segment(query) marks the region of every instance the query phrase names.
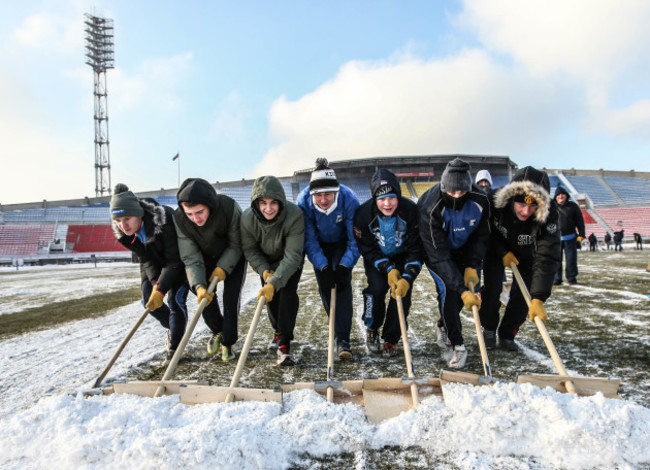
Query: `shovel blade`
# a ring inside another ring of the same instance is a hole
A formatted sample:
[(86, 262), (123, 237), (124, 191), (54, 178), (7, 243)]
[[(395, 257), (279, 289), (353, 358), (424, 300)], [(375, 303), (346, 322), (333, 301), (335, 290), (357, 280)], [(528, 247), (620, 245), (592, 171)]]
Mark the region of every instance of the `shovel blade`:
[(259, 389), (255, 389), (235, 387), (234, 388), (202, 385), (189, 385), (180, 388), (180, 399), (181, 403), (192, 405), (196, 404), (218, 402), (225, 402), (230, 394), (233, 401), (243, 401), (282, 402), (282, 390)]
[[(377, 424), (384, 420), (397, 416), (402, 412), (407, 411), (413, 407), (411, 391), (411, 386), (412, 380), (405, 380), (401, 378), (378, 378), (376, 379), (365, 379), (363, 382), (363, 397), (367, 419), (372, 423)], [(442, 395), (440, 380), (436, 378), (430, 378), (416, 381), (418, 385), (418, 395), (420, 399), (433, 394), (438, 395)]]
[(137, 381), (121, 383), (117, 382), (111, 385), (114, 393), (131, 394), (148, 397), (152, 397), (160, 385), (165, 385), (164, 395), (178, 394), (181, 387), (181, 385), (192, 384), (202, 384), (207, 385), (209, 381), (198, 381), (194, 380), (188, 381), (174, 380), (176, 381)]
[[(331, 386), (334, 392), (333, 397), (333, 402), (338, 404), (349, 403), (363, 405), (364, 398), (362, 388), (363, 380), (350, 380), (348, 381), (341, 381), (336, 384), (339, 386)], [(282, 392), (288, 392), (305, 389), (312, 389), (322, 395), (327, 395), (328, 382), (299, 382), (295, 383), (286, 383), (281, 385)]]
[(469, 384), (474, 385), (488, 385), (497, 382), (497, 378), (489, 377), (475, 374), (456, 370), (446, 369), (442, 369), (440, 376), (441, 383), (444, 384), (452, 382)]
[(522, 374), (517, 377), (517, 384), (530, 383), (541, 388), (551, 387), (560, 392), (567, 393), (566, 382), (572, 382), (579, 396), (590, 396), (600, 392), (607, 398), (618, 398), (618, 391), (620, 384), (620, 379), (610, 379), (570, 376), (565, 376), (550, 374)]

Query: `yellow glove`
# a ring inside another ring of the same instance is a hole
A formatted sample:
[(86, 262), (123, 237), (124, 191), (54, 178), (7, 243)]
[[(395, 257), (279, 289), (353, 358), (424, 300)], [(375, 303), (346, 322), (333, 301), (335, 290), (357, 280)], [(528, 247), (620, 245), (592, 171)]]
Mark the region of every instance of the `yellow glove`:
[(267, 282), (268, 278), (272, 276), (274, 274), (274, 270), (264, 270), (263, 273), (263, 278), (264, 282)]
[(162, 307), (163, 303), (164, 295), (163, 293), (154, 288), (152, 292), (148, 301), (145, 306), (150, 311), (154, 311), (161, 307)]
[[(468, 267), (466, 267), (464, 273), (464, 279), (465, 285), (468, 289), (473, 289), (473, 287), (477, 286), (479, 282), (479, 280), (478, 275), (476, 269)], [(470, 288), (470, 284), (473, 286)]]
[(214, 293), (208, 293), (206, 288), (202, 286), (198, 286), (200, 287), (197, 287), (197, 302), (200, 304), (204, 299), (207, 300), (206, 305), (205, 303), (206, 306), (210, 304), (214, 297)]
[(222, 268), (218, 267), (216, 267), (212, 273), (208, 281), (212, 282), (215, 277), (219, 280), (217, 281), (220, 282), (224, 281), (226, 277), (226, 273)]
[(503, 255), (503, 265), (508, 268), (512, 267), (511, 266), (511, 263), (514, 263), (516, 265), (520, 264), (519, 263), (517, 259), (513, 253), (509, 251), (509, 253), (508, 251), (504, 257)]
[(394, 268), (388, 273), (387, 277), (389, 286), (390, 286), (391, 292), (391, 297), (395, 298), (395, 290), (397, 286), (398, 282), (401, 278), (400, 272), (396, 269)]
[(403, 278), (398, 281), (397, 286), (395, 290), (395, 296), (402, 297), (404, 297), (407, 293), (410, 287), (409, 282), (405, 279)]
[(528, 314), (530, 321), (534, 322), (535, 317), (539, 317), (544, 323), (547, 319), (547, 313), (543, 301), (537, 299), (533, 299), (529, 309)]
[(467, 310), (472, 311), (472, 307), (475, 306), (480, 309), (481, 304), (481, 300), (472, 292), (466, 289), (461, 295), (462, 300), (464, 304), (464, 306)]
[(258, 301), (263, 295), (265, 298), (265, 300), (267, 304), (271, 302), (273, 298), (275, 289), (273, 285), (273, 284), (268, 283), (262, 287), (259, 292), (257, 297)]
[(585, 238), (581, 236), (577, 236), (577, 242), (580, 243), (583, 241), (584, 241)]

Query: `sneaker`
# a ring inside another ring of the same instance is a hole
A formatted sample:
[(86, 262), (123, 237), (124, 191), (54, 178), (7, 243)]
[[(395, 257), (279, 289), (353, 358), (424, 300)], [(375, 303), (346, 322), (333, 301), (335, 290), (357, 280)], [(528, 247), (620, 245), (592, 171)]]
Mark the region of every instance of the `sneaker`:
[(494, 330), (490, 330), (484, 329), (483, 331), (483, 335), (485, 346), (487, 350), (494, 350), (496, 347), (496, 331)]
[(220, 349), (220, 345), (222, 333), (218, 333), (212, 335), (209, 340), (206, 347), (207, 351), (208, 354), (212, 355), (216, 354), (219, 349)]
[(389, 358), (397, 354), (396, 346), (393, 343), (385, 342), (383, 347), (382, 354), (384, 357)]
[(520, 348), (514, 340), (506, 339), (501, 337), (499, 338), (500, 342), (500, 345), (501, 349), (508, 350), (506, 351), (516, 352), (520, 351)]
[(366, 328), (366, 345), (369, 351), (373, 353), (381, 353), (380, 340), (379, 335), (377, 331), (371, 328)]
[(163, 366), (167, 366), (171, 361), (176, 351), (175, 349), (168, 349), (166, 352), (166, 356), (163, 362)]
[(353, 357), (350, 346), (348, 341), (343, 340), (339, 342), (338, 349), (338, 356), (339, 360), (349, 360)]
[(295, 365), (295, 361), (293, 357), (292, 357), (290, 353), (289, 346), (285, 345), (280, 345), (277, 350), (278, 359), (277, 360), (277, 364), (280, 366), (291, 366)]
[(268, 348), (270, 350), (278, 350), (279, 334), (277, 331), (274, 334), (272, 341), (269, 343)]
[(233, 360), (236, 356), (232, 349), (232, 347), (230, 346), (221, 345), (221, 351), (222, 355), (221, 357), (223, 362), (227, 362)]
[(464, 344), (460, 345), (453, 346), (453, 354), (449, 362), (449, 367), (456, 368), (463, 368), (465, 365), (468, 353)]
[(451, 348), (451, 343), (448, 337), (445, 327), (436, 324), (437, 336), (436, 343), (440, 348), (445, 349)]

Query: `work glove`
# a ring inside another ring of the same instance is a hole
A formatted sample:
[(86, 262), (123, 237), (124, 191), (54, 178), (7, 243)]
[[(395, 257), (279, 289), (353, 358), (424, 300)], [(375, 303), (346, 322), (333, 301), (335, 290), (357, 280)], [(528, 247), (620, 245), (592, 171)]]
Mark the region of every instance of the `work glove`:
[(407, 293), (410, 287), (409, 283), (406, 279), (402, 278), (398, 281), (395, 291), (395, 297), (404, 297)]
[(209, 282), (211, 283), (215, 277), (216, 278), (217, 278), (219, 283), (220, 282), (224, 281), (226, 277), (226, 273), (222, 268), (218, 267), (216, 267), (209, 278)]
[(335, 285), (335, 274), (329, 266), (330, 265), (325, 265), (320, 271), (320, 277), (319, 275), (320, 280), (321, 288), (327, 292), (331, 290)]
[(472, 307), (475, 306), (480, 309), (481, 304), (481, 300), (472, 292), (469, 290), (465, 290), (461, 295), (462, 300), (464, 304), (464, 306), (467, 310), (472, 311)]
[(198, 286), (196, 290), (197, 290), (197, 302), (200, 304), (205, 298), (206, 302), (205, 306), (207, 307), (213, 299), (214, 297), (214, 293), (208, 293), (207, 289), (203, 286)]
[(530, 321), (534, 322), (535, 317), (539, 317), (544, 323), (547, 319), (547, 314), (546, 310), (544, 306), (544, 302), (538, 299), (533, 299), (529, 308), (528, 314)]
[(585, 238), (581, 236), (577, 236), (577, 242), (580, 243), (585, 240)]
[(510, 268), (511, 267), (511, 263), (513, 263), (516, 265), (520, 264), (514, 254), (510, 251), (503, 256), (503, 263), (504, 267)]
[(267, 304), (271, 302), (273, 298), (275, 289), (273, 285), (274, 284), (266, 283), (260, 290), (257, 297), (258, 301), (262, 296), (264, 297)]
[(165, 294), (155, 288), (154, 288), (145, 306), (150, 311), (154, 311), (163, 306), (163, 302), (164, 296)]
[(264, 270), (262, 275), (264, 282), (267, 282), (268, 278), (272, 276), (274, 274), (274, 270)]
[[(466, 287), (471, 290), (480, 282), (478, 277), (477, 270), (473, 268), (467, 267), (464, 272), (464, 282)], [(473, 287), (470, 287), (470, 283), (471, 285)]]
[(349, 278), (349, 273), (351, 272), (351, 268), (349, 268), (343, 265), (338, 265), (334, 273), (334, 278), (336, 287), (341, 289), (345, 287), (347, 282)]
[(398, 282), (401, 278), (400, 271), (394, 268), (388, 273), (387, 277), (388, 283), (390, 287), (391, 291), (391, 297), (395, 298), (395, 291), (397, 287)]

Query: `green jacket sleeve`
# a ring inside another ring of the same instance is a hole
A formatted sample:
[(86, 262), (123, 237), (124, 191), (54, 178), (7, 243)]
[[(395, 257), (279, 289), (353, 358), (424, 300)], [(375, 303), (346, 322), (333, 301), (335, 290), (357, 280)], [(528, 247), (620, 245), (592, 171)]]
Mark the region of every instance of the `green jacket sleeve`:
[(203, 256), (198, 245), (183, 233), (174, 220), (178, 241), (179, 253), (182, 261), (185, 266), (187, 276), (190, 287), (194, 290), (198, 284), (208, 287), (207, 281), (206, 272)]
[(241, 210), (238, 204), (235, 202), (233, 209), (233, 213), (228, 232), (228, 245), (219, 258), (216, 265), (220, 267), (228, 274), (232, 273), (232, 272), (242, 256), (241, 229), (240, 225), (241, 221)]
[(285, 245), (284, 255), (277, 266), (273, 275), (269, 278), (267, 282), (273, 284), (276, 289), (280, 289), (285, 286), (290, 278), (302, 265), (304, 258), (304, 249), (305, 227), (303, 211), (295, 206), (290, 206), (298, 210), (293, 210), (283, 226), (283, 236), (285, 239)]

